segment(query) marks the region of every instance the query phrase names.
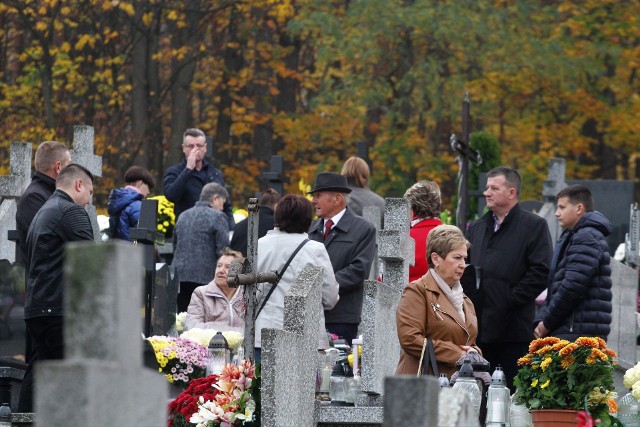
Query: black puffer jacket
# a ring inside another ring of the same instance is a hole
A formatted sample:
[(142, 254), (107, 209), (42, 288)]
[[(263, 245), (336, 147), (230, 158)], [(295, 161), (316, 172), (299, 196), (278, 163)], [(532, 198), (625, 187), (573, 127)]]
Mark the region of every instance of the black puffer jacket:
[(87, 212), (80, 206), (74, 203), (73, 199), (63, 191), (58, 188), (37, 213), (34, 218), (27, 237), (27, 253), (28, 257), (26, 298), (24, 311), (26, 319), (43, 316), (58, 316), (63, 315), (63, 287), (62, 280), (63, 272), (64, 244), (71, 241), (90, 240), (94, 239), (92, 226)]
[(545, 327), (551, 331), (550, 335), (572, 340), (580, 336), (598, 336), (606, 340), (610, 330), (612, 302), (610, 257), (605, 237), (612, 233), (612, 227), (608, 219), (598, 212), (586, 212), (573, 229), (564, 231), (555, 249), (549, 279), (548, 295), (545, 305), (536, 317), (538, 322), (543, 319)]

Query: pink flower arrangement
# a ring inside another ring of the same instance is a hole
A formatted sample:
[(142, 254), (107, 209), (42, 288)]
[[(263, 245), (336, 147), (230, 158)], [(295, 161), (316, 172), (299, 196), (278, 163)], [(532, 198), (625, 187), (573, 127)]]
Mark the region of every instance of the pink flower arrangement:
[(204, 377), (206, 373), (207, 355), (207, 349), (203, 346), (189, 339), (164, 336), (153, 336), (147, 339), (152, 344), (159, 367), (158, 371), (164, 374), (165, 378), (170, 382), (182, 387), (186, 387), (190, 381), (196, 378)]
[(251, 387), (254, 383), (255, 375), (255, 367), (249, 359), (241, 361), (239, 365), (227, 364), (219, 375), (215, 374), (191, 382), (188, 388), (169, 404), (169, 426), (180, 427), (192, 426), (201, 427), (236, 426), (248, 426), (256, 421), (254, 414), (256, 403), (251, 393)]

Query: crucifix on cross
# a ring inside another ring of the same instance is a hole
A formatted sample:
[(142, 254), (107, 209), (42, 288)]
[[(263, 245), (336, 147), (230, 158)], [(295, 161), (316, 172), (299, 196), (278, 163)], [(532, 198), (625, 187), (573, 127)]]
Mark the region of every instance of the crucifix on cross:
[(459, 165), (458, 180), (458, 204), (456, 212), (456, 223), (461, 230), (465, 230), (467, 215), (468, 181), (469, 167), (469, 160), (473, 161), (477, 164), (482, 164), (482, 159), (481, 154), (469, 146), (470, 114), (470, 104), (468, 91), (465, 94), (462, 104), (462, 138), (458, 139), (456, 135), (452, 134), (450, 138), (450, 143), (453, 150), (457, 155), (457, 160)]

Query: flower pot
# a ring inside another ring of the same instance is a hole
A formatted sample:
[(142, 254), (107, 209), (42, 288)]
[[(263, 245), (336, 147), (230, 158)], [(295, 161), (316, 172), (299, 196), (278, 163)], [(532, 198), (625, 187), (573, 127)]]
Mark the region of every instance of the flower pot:
[(530, 410), (532, 420), (534, 427), (560, 427), (564, 426), (569, 427), (575, 427), (577, 423), (577, 417), (578, 411), (572, 410), (562, 410), (546, 409), (544, 410)]

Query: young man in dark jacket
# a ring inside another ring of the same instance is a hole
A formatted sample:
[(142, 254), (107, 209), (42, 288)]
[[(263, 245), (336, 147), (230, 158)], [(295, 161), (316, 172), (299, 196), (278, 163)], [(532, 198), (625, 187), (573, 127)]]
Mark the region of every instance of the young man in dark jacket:
[(550, 271), (547, 297), (544, 307), (536, 314), (534, 335), (538, 338), (549, 335), (568, 340), (574, 340), (580, 336), (598, 336), (606, 340), (610, 330), (612, 302), (610, 257), (605, 237), (611, 234), (612, 227), (608, 219), (599, 212), (593, 210), (593, 199), (589, 189), (581, 185), (572, 185), (560, 191), (557, 196), (557, 210), (555, 214), (564, 230), (555, 248)]
[(141, 200), (146, 198), (155, 185), (155, 180), (149, 171), (139, 166), (132, 166), (125, 173), (124, 178), (126, 186), (122, 188), (116, 188), (110, 192), (108, 202), (109, 226), (110, 238), (118, 238), (124, 240), (131, 241), (130, 233), (129, 229), (137, 227), (140, 215), (141, 205)]
[(29, 365), (25, 373), (20, 394), (19, 412), (32, 412), (33, 370), (34, 363), (44, 360), (62, 359), (64, 350), (63, 335), (63, 285), (64, 247), (66, 243), (73, 241), (94, 240), (93, 229), (88, 215), (84, 208), (89, 203), (93, 190), (93, 176), (88, 170), (78, 164), (71, 164), (62, 169), (56, 180), (56, 190), (38, 212), (34, 218), (27, 237), (27, 285), (24, 311), (27, 333), (31, 340), (32, 347), (28, 357)]

